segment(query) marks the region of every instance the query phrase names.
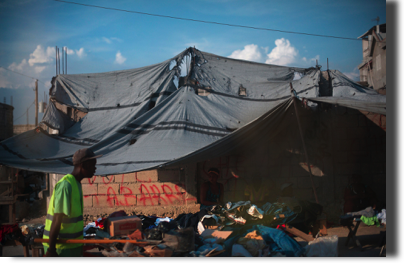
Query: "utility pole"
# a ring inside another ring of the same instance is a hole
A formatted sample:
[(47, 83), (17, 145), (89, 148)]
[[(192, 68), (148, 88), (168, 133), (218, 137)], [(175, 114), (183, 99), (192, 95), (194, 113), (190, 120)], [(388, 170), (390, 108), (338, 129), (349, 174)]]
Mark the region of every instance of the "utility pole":
[(37, 128), (38, 124), (38, 81), (36, 78), (35, 85), (35, 94), (36, 92), (35, 97), (36, 97), (35, 100), (36, 100), (35, 103), (35, 125)]

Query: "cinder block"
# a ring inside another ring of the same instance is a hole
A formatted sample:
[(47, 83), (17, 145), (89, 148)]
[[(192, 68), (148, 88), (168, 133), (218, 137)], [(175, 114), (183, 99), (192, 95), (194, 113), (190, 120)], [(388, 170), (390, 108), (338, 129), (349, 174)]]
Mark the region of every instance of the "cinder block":
[(125, 195), (117, 195), (117, 201), (116, 205), (121, 206), (136, 206), (137, 204), (137, 196), (135, 195), (127, 194)]
[(120, 192), (120, 184), (116, 184), (112, 183), (110, 184), (98, 184), (98, 194), (119, 194)]
[(163, 183), (158, 183), (154, 182), (156, 183), (141, 183), (140, 186), (140, 193), (143, 194), (159, 194), (163, 193)]
[[(136, 173), (134, 182), (157, 182), (158, 180), (158, 171), (156, 170), (148, 170), (150, 171), (146, 171), (138, 172)], [(129, 182), (127, 181), (126, 181), (124, 182)]]
[(83, 195), (96, 195), (97, 193), (97, 184), (82, 184), (82, 189)]
[(109, 196), (105, 195), (96, 195), (98, 196), (93, 196), (93, 207), (114, 207), (115, 201), (115, 199), (117, 199), (116, 195)]
[(185, 194), (181, 194), (181, 193), (179, 194), (162, 194), (160, 195), (161, 205), (165, 205), (163, 204), (170, 205), (181, 205), (185, 204)]
[(91, 178), (85, 178), (81, 180), (81, 184), (91, 184), (95, 183), (95, 181), (101, 176), (94, 176)]
[(136, 182), (136, 173), (127, 173), (125, 174), (116, 175), (114, 181), (115, 182), (125, 182), (123, 183), (132, 182)]
[(142, 183), (122, 183), (124, 184), (120, 184), (120, 194), (133, 194), (138, 195), (136, 194), (141, 194), (141, 187)]
[(137, 206), (159, 206), (160, 204), (160, 196), (157, 194), (140, 194), (142, 195), (137, 195)]
[(182, 190), (183, 192), (183, 188), (178, 185), (178, 183), (164, 182), (162, 186), (162, 193), (172, 194), (181, 193)]
[(93, 206), (93, 202), (92, 199), (93, 199), (91, 195), (84, 195), (83, 197), (83, 201), (84, 207), (91, 207)]
[(117, 175), (109, 175), (107, 176), (98, 176), (100, 177), (98, 182), (97, 180), (97, 183), (102, 183), (106, 184), (113, 183), (115, 179), (115, 176)]

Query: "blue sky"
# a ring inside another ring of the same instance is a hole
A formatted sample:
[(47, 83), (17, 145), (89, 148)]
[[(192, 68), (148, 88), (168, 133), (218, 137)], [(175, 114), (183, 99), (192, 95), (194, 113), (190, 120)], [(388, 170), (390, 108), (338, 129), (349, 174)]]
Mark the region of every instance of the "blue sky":
[[(315, 58), (326, 70), (326, 59), (329, 58), (330, 69), (338, 69), (352, 78), (359, 78), (357, 66), (362, 61), (362, 50), (361, 41), (326, 38), (225, 26), (163, 18), (95, 8), (64, 3), (48, 0), (0, 0), (0, 23), (2, 30), (0, 37), (0, 66), (39, 79), (39, 98), (44, 98), (44, 92), (48, 93), (51, 78), (55, 75), (55, 46), (68, 48), (68, 74), (112, 71), (145, 66), (167, 60), (190, 46), (194, 46), (201, 50), (224, 56), (280, 65), (307, 67), (315, 65)], [(339, 1), (323, 0), (261, 1), (227, 0), (155, 1), (128, 0), (120, 1), (94, 0), (88, 1), (72, 0), (76, 2), (121, 9), (202, 20), (316, 34), (356, 38), (376, 24), (372, 19), (379, 17), (380, 23), (386, 23), (386, 2), (378, 0), (345, 0)], [(0, 68), (0, 103), (6, 98), (6, 103), (10, 105), (10, 95), (13, 99), (15, 124), (26, 124), (26, 116), (21, 117), (34, 99), (33, 80)], [(29, 123), (34, 123), (34, 105), (30, 109)]]

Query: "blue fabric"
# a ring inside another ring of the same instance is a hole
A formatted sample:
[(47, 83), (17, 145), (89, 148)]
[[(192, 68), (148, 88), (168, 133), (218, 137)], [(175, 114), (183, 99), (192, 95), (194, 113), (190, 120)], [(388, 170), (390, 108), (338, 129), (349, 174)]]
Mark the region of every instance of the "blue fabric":
[[(239, 233), (240, 228), (234, 229), (233, 233), (224, 243), (224, 247), (226, 251), (222, 256), (231, 256), (231, 250), (233, 245), (239, 238), (243, 237), (254, 230), (258, 230), (266, 243), (269, 245), (271, 252), (278, 252), (283, 254), (289, 257), (298, 257), (303, 254), (304, 250), (297, 242), (282, 231), (281, 230), (268, 227), (261, 225), (255, 225), (250, 229)], [(233, 230), (232, 228), (223, 231)]]
[(289, 257), (298, 257), (302, 255), (304, 250), (296, 241), (287, 235), (281, 230), (268, 227), (260, 225), (256, 225), (257, 228), (265, 241), (270, 247), (271, 251), (275, 252), (279, 252)]

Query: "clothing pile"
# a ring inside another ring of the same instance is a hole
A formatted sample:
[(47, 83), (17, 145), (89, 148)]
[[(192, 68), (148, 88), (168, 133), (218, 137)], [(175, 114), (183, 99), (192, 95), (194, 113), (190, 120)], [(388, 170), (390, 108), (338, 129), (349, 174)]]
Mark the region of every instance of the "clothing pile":
[(341, 225), (352, 225), (353, 220), (357, 221), (359, 220), (363, 222), (364, 224), (369, 225), (375, 225), (380, 228), (381, 224), (387, 225), (386, 224), (386, 209), (382, 209), (379, 213), (378, 211), (373, 209), (373, 207), (368, 207), (364, 209), (359, 211), (346, 213), (346, 214), (340, 217), (340, 221)]
[(21, 244), (25, 246), (34, 244), (34, 238), (42, 238), (45, 225), (25, 225), (16, 223), (12, 225), (4, 225), (0, 226), (0, 244), (5, 245), (7, 241), (17, 241), (21, 243)]

